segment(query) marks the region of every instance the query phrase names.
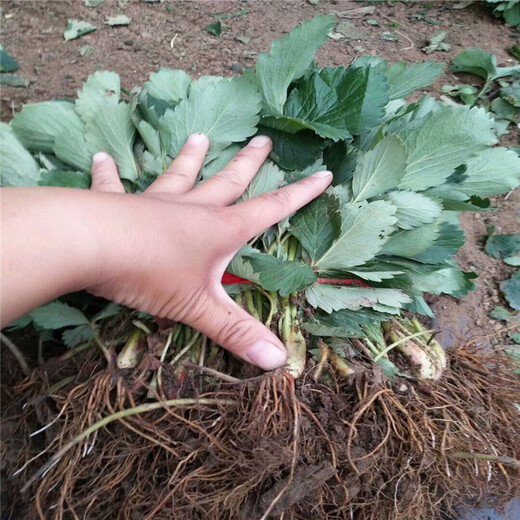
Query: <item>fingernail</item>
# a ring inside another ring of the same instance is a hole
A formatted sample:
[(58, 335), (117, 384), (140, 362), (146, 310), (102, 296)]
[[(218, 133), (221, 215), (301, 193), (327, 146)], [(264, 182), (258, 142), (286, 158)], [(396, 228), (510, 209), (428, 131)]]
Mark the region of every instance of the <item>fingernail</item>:
[(328, 171), (320, 171), (315, 173), (314, 173), (310, 176), (312, 177), (323, 178), (327, 177), (332, 176), (332, 172)]
[(262, 135), (260, 135), (255, 137), (249, 142), (249, 146), (256, 147), (262, 147), (266, 146), (271, 143), (271, 141), (269, 137)]
[(190, 135), (187, 140), (187, 143), (194, 145), (201, 145), (206, 143), (207, 139), (206, 135), (200, 132), (198, 132)]
[(107, 153), (103, 152), (99, 152), (95, 154), (94, 153), (93, 159), (92, 157), (93, 163), (100, 163), (106, 161), (108, 158), (109, 160), (109, 155)]
[(245, 352), (246, 357), (254, 364), (265, 370), (272, 370), (285, 364), (287, 356), (286, 351), (272, 343), (268, 341), (262, 340), (251, 345)]

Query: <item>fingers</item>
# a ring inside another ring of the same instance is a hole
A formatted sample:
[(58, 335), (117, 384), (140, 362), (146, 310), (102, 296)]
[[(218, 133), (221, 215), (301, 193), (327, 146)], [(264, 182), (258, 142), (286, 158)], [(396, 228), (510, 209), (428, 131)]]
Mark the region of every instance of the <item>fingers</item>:
[(112, 157), (103, 152), (93, 155), (93, 161), (91, 170), (92, 180), (90, 189), (95, 191), (110, 192), (124, 193), (125, 191), (118, 174), (117, 167)]
[(229, 205), (236, 201), (243, 193), (267, 157), (271, 149), (272, 144), (269, 138), (265, 136), (257, 136), (251, 140), (249, 144), (241, 150), (231, 162), (222, 170), (195, 188), (190, 194), (190, 200), (196, 202), (217, 205)]
[(237, 244), (240, 245), (247, 241), (270, 226), (287, 217), (308, 203), (319, 195), (328, 187), (332, 180), (332, 173), (327, 171), (321, 171), (290, 185), (274, 191), (269, 192), (226, 209), (230, 214), (230, 222), (238, 223), (239, 228), (236, 233)]
[(226, 349), (243, 359), (265, 370), (271, 370), (284, 365), (287, 357), (287, 352), (280, 340), (270, 331), (229, 298), (222, 286), (219, 286), (195, 319), (186, 316), (183, 321), (200, 331)]
[(203, 133), (195, 133), (190, 136), (180, 151), (178, 155), (168, 168), (145, 192), (147, 194), (159, 193), (176, 194), (182, 194), (192, 189), (202, 165), (209, 146), (209, 140)]

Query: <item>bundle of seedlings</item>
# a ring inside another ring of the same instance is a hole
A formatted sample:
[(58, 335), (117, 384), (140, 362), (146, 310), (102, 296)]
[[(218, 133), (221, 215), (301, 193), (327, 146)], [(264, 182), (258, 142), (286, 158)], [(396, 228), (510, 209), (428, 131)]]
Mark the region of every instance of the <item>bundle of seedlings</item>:
[(317, 16), (273, 43), (270, 54), (259, 54), (255, 71), (241, 78), (202, 77), (194, 81), (182, 70), (159, 69), (142, 87), (125, 92), (116, 73), (99, 71), (88, 78), (75, 102), (64, 100), (27, 105), (3, 126), (0, 153), (4, 185), (37, 185), (88, 188), (92, 153), (104, 151), (114, 156), (127, 191), (142, 192), (169, 164), (192, 132), (205, 132), (211, 145), (200, 175), (200, 183), (220, 170), (254, 134), (269, 135), (274, 149), (242, 198), (254, 197), (326, 168), (334, 173), (333, 185), (318, 199), (250, 241), (232, 260), (222, 281), (229, 295), (281, 338), (290, 354), (285, 368), (265, 374), (233, 357), (200, 333), (180, 323), (155, 318), (85, 294), (74, 294), (43, 306), (17, 321), (11, 328), (35, 327), (42, 341), (63, 345), (62, 353), (45, 359), (22, 381), (18, 373), (4, 381), (4, 468), (8, 476), (12, 516), (23, 508), (29, 518), (97, 518), (260, 519), (274, 518), (441, 519), (453, 513), (455, 507), (487, 502), (501, 504), (520, 492), (519, 409), (520, 383), (513, 360), (503, 351), (484, 352), (475, 346), (445, 350), (424, 325), (433, 317), (424, 293), (461, 297), (472, 289), (474, 274), (462, 272), (452, 258), (465, 241), (456, 216), (459, 211), (491, 211), (488, 196), (509, 192), (520, 183), (520, 159), (514, 151), (497, 146), (496, 127), (490, 113), (475, 107), (444, 105), (428, 96), (409, 104), (404, 98), (431, 84), (442, 71), (440, 63), (392, 64), (373, 56), (357, 58), (347, 67), (319, 68), (312, 58), (335, 24), (332, 16)]

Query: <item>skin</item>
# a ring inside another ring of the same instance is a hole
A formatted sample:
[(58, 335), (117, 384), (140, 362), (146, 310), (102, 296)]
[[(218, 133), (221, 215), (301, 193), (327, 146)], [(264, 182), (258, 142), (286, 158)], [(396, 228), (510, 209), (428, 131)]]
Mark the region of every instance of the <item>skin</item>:
[(243, 359), (267, 370), (282, 366), (286, 360), (286, 350), (278, 338), (229, 298), (220, 282), (227, 265), (241, 246), (268, 227), (288, 216), (322, 193), (332, 181), (331, 172), (319, 172), (299, 182), (234, 205), (271, 151), (271, 142), (264, 135), (253, 139), (222, 171), (194, 188), (195, 181), (209, 146), (208, 138), (202, 134), (193, 134), (168, 169), (141, 195), (125, 193), (112, 158), (102, 152), (93, 157), (91, 190), (60, 188), (2, 188), (1, 193), (2, 276), (1, 281), (1, 323), (3, 327), (38, 306), (66, 293), (85, 289), (94, 294), (141, 311), (188, 324)]

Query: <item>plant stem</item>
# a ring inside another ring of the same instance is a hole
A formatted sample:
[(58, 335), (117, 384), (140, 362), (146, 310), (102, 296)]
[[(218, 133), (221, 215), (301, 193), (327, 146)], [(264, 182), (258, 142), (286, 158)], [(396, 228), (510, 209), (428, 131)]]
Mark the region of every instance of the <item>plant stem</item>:
[(259, 320), (260, 319), (257, 313), (257, 312), (254, 301), (253, 296), (252, 290), (248, 289), (244, 294), (245, 294), (245, 298), (246, 304), (248, 310), (252, 316)]
[(142, 413), (162, 408), (170, 407), (174, 406), (179, 407), (203, 405), (231, 405), (236, 403), (231, 400), (207, 399), (202, 398), (200, 399), (175, 399), (144, 404), (133, 408), (122, 410), (100, 420), (89, 427), (73, 439), (67, 443), (42, 466), (28, 481), (21, 490), (25, 492), (33, 483), (38, 478), (58, 462), (63, 455), (73, 447), (99, 429), (117, 420)]
[(180, 352), (170, 361), (170, 365), (172, 365), (176, 363), (188, 350), (190, 350), (200, 336), (200, 332), (196, 331), (194, 331), (193, 335), (184, 348), (182, 348)]
[(382, 357), (388, 354), (391, 350), (400, 345), (410, 340), (421, 336), (428, 335), (432, 333), (432, 331), (422, 331), (414, 334), (397, 339), (392, 343), (382, 350), (374, 357), (374, 361), (376, 362)]
[(13, 355), (17, 361), (22, 371), (26, 377), (30, 377), (31, 371), (23, 355), (16, 345), (6, 336), (2, 333), (0, 333), (1, 340), (7, 347)]

